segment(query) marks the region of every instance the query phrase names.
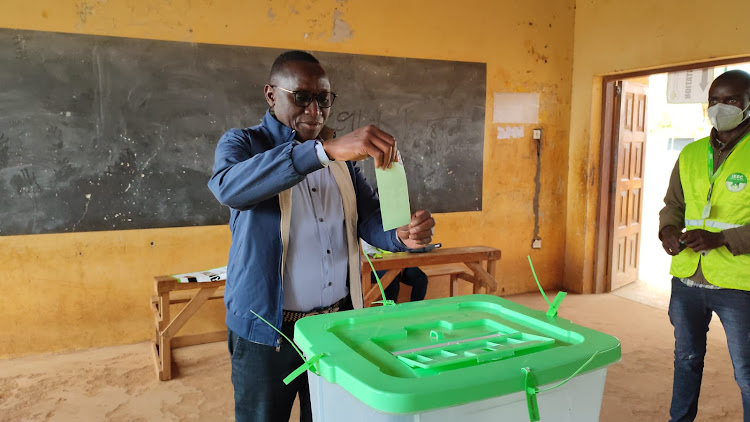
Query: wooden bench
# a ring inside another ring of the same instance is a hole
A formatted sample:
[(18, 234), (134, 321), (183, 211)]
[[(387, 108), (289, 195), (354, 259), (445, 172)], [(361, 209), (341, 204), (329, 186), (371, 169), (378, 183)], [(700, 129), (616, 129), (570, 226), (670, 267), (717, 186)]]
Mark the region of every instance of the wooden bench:
[(475, 283), (475, 279), (469, 268), (462, 264), (445, 264), (441, 265), (426, 266), (419, 268), (429, 277), (427, 278), (445, 276), (450, 276), (450, 296), (453, 297), (457, 294), (458, 282), (459, 279)]
[[(168, 380), (172, 378), (171, 366), (172, 360), (172, 349), (218, 341), (227, 341), (227, 329), (205, 333), (177, 336), (178, 331), (190, 320), (207, 300), (223, 299), (224, 293), (225, 280), (205, 282), (182, 283), (170, 276), (156, 276), (155, 281), (156, 295), (151, 297), (151, 306), (155, 319), (155, 340), (152, 345), (155, 367), (159, 380)], [(173, 318), (170, 312), (170, 304), (187, 303)]]
[[(455, 296), (457, 292), (458, 280), (464, 280), (473, 283), (476, 281), (469, 268), (462, 264), (445, 264), (441, 265), (435, 265), (419, 267), (425, 274), (428, 278), (444, 276), (450, 276), (450, 280), (449, 284), (451, 297)], [(386, 281), (385, 274), (380, 283), (385, 287), (400, 274), (400, 271), (393, 273), (393, 278), (389, 277)]]
[[(443, 275), (451, 275), (450, 286), (451, 296), (456, 294), (457, 280), (462, 279), (473, 283), (473, 293), (479, 293), (483, 287), (487, 293), (493, 293), (498, 290), (499, 284), (495, 278), (496, 264), (501, 255), (500, 249), (484, 246), (470, 246), (466, 247), (435, 249), (426, 253), (417, 253), (401, 252), (386, 254), (379, 258), (367, 260), (365, 256), (361, 256), (361, 280), (365, 307), (371, 306), (381, 295), (379, 288), (371, 282), (371, 271), (387, 270), (381, 278), (381, 283), (384, 288), (388, 286), (403, 269), (411, 267), (419, 267), (426, 273), (432, 271), (432, 276)], [(433, 266), (435, 270), (428, 270)]]
[[(198, 311), (208, 300), (223, 299), (225, 280), (209, 282), (199, 282), (183, 283), (170, 276), (154, 276), (156, 294), (151, 297), (150, 305), (154, 315), (155, 337), (152, 346), (155, 367), (159, 381), (172, 379), (172, 349), (218, 341), (227, 341), (227, 329), (216, 331), (196, 334), (177, 336), (178, 332)], [(494, 261), (500, 257), (491, 250), (487, 256), (481, 254), (489, 252), (482, 248), (479, 256), (488, 259), (489, 274), (492, 279), (478, 279), (471, 267), (464, 263), (430, 264), (435, 255), (423, 254), (413, 254), (411, 257), (428, 264), (420, 267), (429, 277), (450, 276), (450, 295), (454, 296), (457, 291), (456, 287), (459, 280), (465, 280), (474, 284), (474, 293), (478, 292), (479, 286), (485, 286), (492, 292), (497, 286), (489, 283), (494, 282)], [(185, 307), (173, 316), (170, 311), (170, 305), (187, 303)], [(476, 258), (477, 250), (464, 251), (460, 259)], [(387, 287), (386, 277), (393, 279), (398, 272), (390, 270), (382, 282)], [(363, 256), (362, 258), (365, 264), (369, 266)], [(371, 273), (367, 271), (368, 278)], [(373, 290), (379, 290), (376, 286)]]

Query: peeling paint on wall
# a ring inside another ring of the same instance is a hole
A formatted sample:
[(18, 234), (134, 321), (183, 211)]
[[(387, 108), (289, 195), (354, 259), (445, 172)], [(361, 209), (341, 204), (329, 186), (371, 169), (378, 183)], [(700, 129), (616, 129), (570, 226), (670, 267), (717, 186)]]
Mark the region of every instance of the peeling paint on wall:
[(86, 24), (87, 18), (95, 14), (95, 10), (97, 6), (97, 3), (105, 3), (107, 0), (98, 0), (95, 2), (81, 2), (76, 5), (77, 11), (77, 15), (79, 20), (79, 24)]
[(335, 10), (333, 14), (333, 27), (331, 36), (329, 39), (330, 42), (342, 42), (353, 38), (353, 31), (350, 25), (345, 21), (341, 18), (343, 14), (340, 10)]
[(87, 3), (81, 3), (77, 5), (77, 9), (79, 20), (81, 24), (85, 24), (88, 16), (93, 14), (94, 9), (93, 6), (92, 6)]

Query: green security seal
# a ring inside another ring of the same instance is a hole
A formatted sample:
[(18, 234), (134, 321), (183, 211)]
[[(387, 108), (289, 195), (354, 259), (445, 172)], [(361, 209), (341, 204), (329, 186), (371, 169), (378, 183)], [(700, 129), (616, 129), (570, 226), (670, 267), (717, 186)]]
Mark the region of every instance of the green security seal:
[(726, 182), (726, 186), (729, 191), (734, 193), (742, 191), (747, 185), (747, 177), (740, 173), (733, 173), (727, 177)]

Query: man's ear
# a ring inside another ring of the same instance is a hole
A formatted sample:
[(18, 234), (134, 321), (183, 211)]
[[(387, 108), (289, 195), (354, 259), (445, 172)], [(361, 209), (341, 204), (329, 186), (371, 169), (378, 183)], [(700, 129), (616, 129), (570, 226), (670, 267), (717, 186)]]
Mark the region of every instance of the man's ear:
[(269, 85), (265, 85), (264, 88), (264, 95), (267, 102), (270, 108), (274, 108), (273, 107), (275, 103), (275, 98), (273, 88)]

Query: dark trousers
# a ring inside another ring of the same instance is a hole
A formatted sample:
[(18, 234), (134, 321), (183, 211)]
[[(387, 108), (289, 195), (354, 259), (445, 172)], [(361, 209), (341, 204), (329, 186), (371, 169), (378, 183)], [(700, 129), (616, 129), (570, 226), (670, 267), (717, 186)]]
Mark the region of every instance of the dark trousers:
[(728, 347), (734, 369), (735, 379), (740, 388), (745, 422), (750, 422), (750, 292), (731, 289), (709, 289), (687, 286), (677, 278), (673, 278), (669, 312), (669, 316), (675, 332), (675, 347), (673, 391), (670, 413), (672, 422), (693, 421), (697, 414), (706, 347), (706, 338), (713, 311), (717, 314), (726, 332)]
[[(303, 361), (291, 345), (284, 338), (278, 351), (273, 347), (251, 342), (228, 330), (228, 346), (231, 359), (232, 371), (231, 377), (234, 388), (235, 408), (235, 421), (240, 422), (285, 422), (289, 420), (295, 398), (299, 393), (300, 403), (300, 422), (312, 422), (307, 374), (303, 373), (288, 385), (283, 384), (283, 378), (302, 365)], [(294, 323), (283, 322), (282, 331), (289, 339), (293, 337)]]
[[(410, 296), (410, 301), (419, 301), (424, 299), (427, 291), (428, 279), (427, 275), (417, 267), (411, 267), (403, 270), (384, 290), (385, 295), (387, 300), (392, 300), (396, 302), (399, 295), (401, 283), (411, 286), (412, 288)], [(381, 277), (387, 272), (385, 271), (378, 271), (378, 276)], [(372, 281), (376, 283), (374, 275), (372, 277)]]

